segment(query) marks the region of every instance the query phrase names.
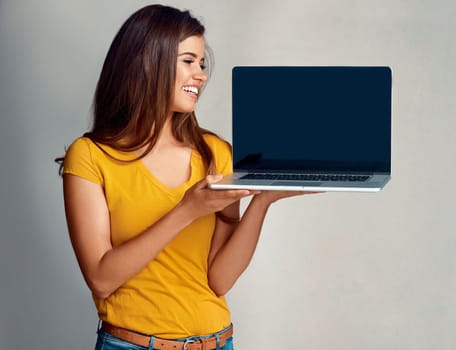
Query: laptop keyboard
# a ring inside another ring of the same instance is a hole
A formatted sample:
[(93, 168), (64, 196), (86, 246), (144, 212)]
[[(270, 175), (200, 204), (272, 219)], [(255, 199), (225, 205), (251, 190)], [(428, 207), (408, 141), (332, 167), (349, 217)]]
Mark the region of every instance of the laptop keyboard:
[(265, 180), (304, 181), (339, 181), (360, 182), (367, 181), (370, 176), (368, 175), (346, 175), (324, 174), (275, 174), (257, 173), (252, 174), (248, 174), (240, 178), (242, 179)]

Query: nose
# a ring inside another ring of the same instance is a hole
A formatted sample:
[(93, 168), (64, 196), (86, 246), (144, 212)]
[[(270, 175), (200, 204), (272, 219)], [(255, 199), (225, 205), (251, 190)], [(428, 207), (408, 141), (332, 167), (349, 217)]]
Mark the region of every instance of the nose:
[(193, 75), (193, 78), (196, 80), (200, 80), (203, 84), (208, 79), (207, 75), (204, 71), (200, 66), (197, 67)]

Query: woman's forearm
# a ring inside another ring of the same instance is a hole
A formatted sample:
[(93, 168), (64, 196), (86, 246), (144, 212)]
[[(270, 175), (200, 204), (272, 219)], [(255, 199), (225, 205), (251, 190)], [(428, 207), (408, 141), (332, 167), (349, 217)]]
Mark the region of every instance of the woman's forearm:
[(138, 273), (151, 261), (176, 237), (179, 232), (191, 223), (194, 219), (189, 210), (178, 205), (178, 206), (140, 234), (134, 238), (122, 244), (107, 251), (100, 260), (95, 270), (90, 273), (86, 276), (87, 282), (93, 293), (100, 298), (106, 298), (110, 295), (125, 282)]
[(211, 289), (218, 295), (223, 295), (227, 293), (247, 267), (251, 260), (256, 248), (262, 227), (270, 202), (262, 199), (261, 196), (255, 196), (250, 203), (240, 221), (237, 225), (229, 239), (219, 251), (209, 267), (208, 277)]

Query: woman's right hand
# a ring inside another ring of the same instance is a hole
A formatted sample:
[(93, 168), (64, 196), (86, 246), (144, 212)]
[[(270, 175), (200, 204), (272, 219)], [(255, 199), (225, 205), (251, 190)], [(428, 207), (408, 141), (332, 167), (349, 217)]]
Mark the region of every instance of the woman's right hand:
[(183, 198), (180, 205), (188, 209), (194, 218), (195, 219), (213, 213), (217, 212), (222, 210), (231, 204), (243, 198), (256, 193), (255, 191), (245, 190), (214, 190), (209, 188), (208, 184), (215, 183), (221, 180), (223, 176), (220, 173), (215, 175), (209, 175), (188, 189)]

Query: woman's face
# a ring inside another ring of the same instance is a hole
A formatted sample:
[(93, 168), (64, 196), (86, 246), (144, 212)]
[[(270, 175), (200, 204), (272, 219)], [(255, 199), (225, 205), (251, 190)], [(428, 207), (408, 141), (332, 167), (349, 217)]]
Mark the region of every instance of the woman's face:
[(171, 111), (174, 112), (192, 112), (194, 108), (203, 84), (207, 80), (207, 76), (204, 71), (204, 59), (205, 45), (204, 38), (200, 36), (192, 36), (180, 42), (178, 49), (178, 56), (176, 70), (176, 78), (174, 92), (174, 97), (172, 102)]

